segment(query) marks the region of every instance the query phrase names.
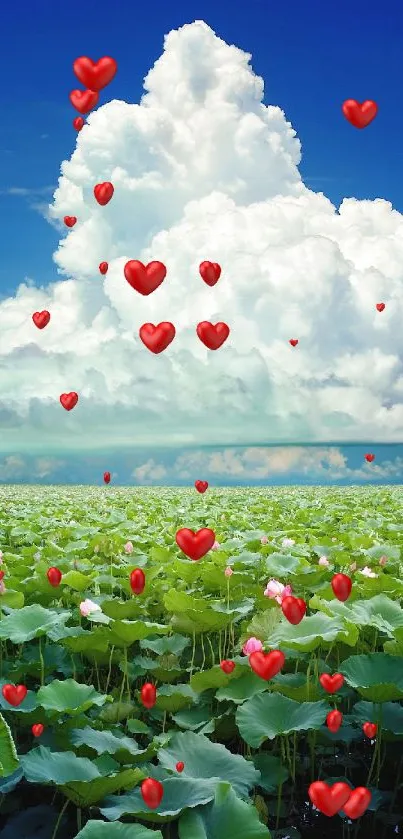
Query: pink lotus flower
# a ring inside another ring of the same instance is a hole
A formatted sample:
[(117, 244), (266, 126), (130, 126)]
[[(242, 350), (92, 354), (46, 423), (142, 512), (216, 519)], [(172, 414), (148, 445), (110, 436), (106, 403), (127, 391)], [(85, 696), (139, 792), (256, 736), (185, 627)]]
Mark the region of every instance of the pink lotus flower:
[(291, 585), (285, 586), (278, 581), (271, 579), (267, 584), (266, 588), (263, 595), (275, 600), (281, 605), (283, 598), (291, 595), (292, 591)]
[(129, 541), (125, 544), (124, 549), (127, 554), (130, 554), (134, 551), (133, 544)]
[(219, 550), (220, 544), (216, 539), (212, 547), (212, 550), (217, 550), (218, 548)]
[(242, 647), (242, 651), (245, 655), (249, 655), (254, 652), (258, 652), (262, 650), (263, 646), (261, 641), (255, 637), (251, 637)]
[(268, 542), (268, 537), (265, 535), (263, 535), (260, 540), (262, 545), (266, 545)]
[(4, 582), (2, 581), (0, 581), (0, 594), (4, 594), (6, 592), (6, 588)]
[(288, 538), (284, 538), (282, 542), (282, 546), (285, 547), (292, 547), (294, 544), (295, 546), (295, 540)]
[(229, 566), (228, 565), (225, 569), (224, 573), (227, 578), (231, 577), (233, 573), (233, 571), (231, 567)]
[(375, 573), (367, 566), (358, 572), (360, 573), (366, 577), (369, 578), (377, 578), (378, 576), (379, 575)]
[(81, 602), (79, 608), (80, 608), (80, 612), (83, 617), (87, 617), (89, 615), (93, 613), (102, 611), (99, 605), (95, 603), (89, 599), (85, 599), (87, 600)]
[(379, 565), (383, 567), (384, 566), (387, 564), (388, 560), (389, 559), (385, 556), (381, 556), (379, 560)]
[(326, 556), (321, 556), (318, 562), (319, 566), (325, 567), (329, 567), (330, 564), (329, 561)]

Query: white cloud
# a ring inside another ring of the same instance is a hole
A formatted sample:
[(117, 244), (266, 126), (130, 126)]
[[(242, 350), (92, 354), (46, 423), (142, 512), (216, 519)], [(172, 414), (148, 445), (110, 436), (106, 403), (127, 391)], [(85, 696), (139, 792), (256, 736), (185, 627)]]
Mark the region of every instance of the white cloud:
[(40, 480), (53, 474), (65, 465), (65, 461), (49, 457), (40, 457), (31, 462), (27, 462), (27, 460), (19, 454), (5, 456), (0, 462), (0, 480), (8, 482), (15, 480), (29, 480), (33, 478), (39, 478)]
[[(12, 449), (23, 435), (27, 449), (96, 448), (110, 444), (163, 445), (238, 444), (369, 439), (399, 441), (403, 438), (403, 294), (403, 217), (386, 201), (345, 199), (338, 211), (325, 196), (306, 189), (298, 170), (302, 150), (292, 127), (279, 107), (262, 105), (263, 81), (253, 74), (247, 54), (219, 39), (205, 23), (195, 22), (167, 35), (163, 54), (145, 79), (146, 94), (139, 105), (113, 100), (90, 115), (70, 160), (64, 162), (50, 214), (54, 220), (75, 214), (79, 220), (60, 242), (54, 259), (64, 280), (46, 289), (20, 286), (14, 298), (0, 302), (0, 408), (1, 448)], [(153, 295), (141, 298), (125, 281), (122, 268), (128, 259), (161, 260), (168, 266), (167, 279)], [(173, 320), (178, 334), (166, 352), (154, 357), (137, 338), (141, 323)], [(207, 352), (195, 335), (195, 326), (202, 319), (228, 322), (232, 335), (218, 352)], [(207, 258), (222, 264), (222, 276), (215, 288), (207, 288), (198, 275), (198, 264)], [(105, 179), (114, 182), (115, 196), (105, 208), (96, 205), (92, 187)], [(80, 404), (69, 414), (59, 404), (60, 392), (78, 391)], [(30, 322), (33, 310), (50, 309), (50, 325), (40, 332)], [(103, 260), (110, 262), (107, 276), (101, 277), (97, 266)], [(379, 315), (374, 304), (385, 300), (386, 310)], [(287, 344), (290, 337), (300, 338), (296, 350)]]
[(155, 463), (154, 459), (149, 459), (147, 462), (133, 470), (132, 476), (139, 484), (156, 483), (161, 480), (165, 479), (168, 473), (164, 465)]

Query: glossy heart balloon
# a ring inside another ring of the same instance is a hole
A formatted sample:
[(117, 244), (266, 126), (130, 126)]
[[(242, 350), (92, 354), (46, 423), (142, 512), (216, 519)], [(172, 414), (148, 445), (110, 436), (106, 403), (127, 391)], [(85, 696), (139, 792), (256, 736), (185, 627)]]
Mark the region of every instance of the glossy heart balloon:
[(141, 687), (140, 698), (142, 703), (145, 708), (150, 709), (155, 705), (157, 696), (157, 691), (155, 686), (151, 683), (146, 683)]
[(108, 262), (104, 261), (99, 264), (99, 270), (102, 275), (106, 275), (108, 268), (109, 267)]
[(163, 785), (158, 781), (151, 778), (146, 778), (141, 785), (141, 795), (146, 805), (151, 809), (157, 809), (163, 798), (164, 790)]
[(283, 653), (277, 649), (268, 653), (257, 651), (250, 654), (248, 658), (251, 667), (254, 672), (263, 679), (269, 680), (275, 676), (282, 668), (285, 662), (285, 657)]
[(5, 571), (1, 570), (0, 571), (0, 582), (2, 581), (5, 575)]
[(65, 216), (64, 219), (64, 223), (67, 227), (71, 228), (75, 225), (77, 221), (77, 217), (73, 216)]
[(147, 296), (156, 290), (164, 280), (166, 276), (167, 270), (164, 264), (158, 261), (154, 261), (146, 265), (137, 260), (129, 260), (124, 267), (124, 275), (127, 281), (132, 288), (144, 296)]
[(150, 323), (146, 323), (141, 326), (139, 330), (139, 336), (144, 345), (154, 354), (158, 354), (164, 351), (172, 342), (176, 334), (175, 326), (170, 322), (162, 322), (156, 325)]
[(341, 673), (337, 673), (332, 675), (326, 674), (322, 674), (319, 679), (321, 685), (326, 692), (331, 694), (335, 693), (340, 690), (344, 683), (344, 677)]
[(376, 735), (377, 731), (377, 725), (373, 723), (369, 722), (365, 722), (362, 727), (364, 734), (370, 739), (374, 739)]
[(300, 623), (305, 615), (307, 606), (304, 600), (290, 595), (283, 598), (281, 605), (282, 611), (284, 615), (291, 624), (296, 625)]
[(328, 728), (332, 733), (336, 733), (339, 729), (341, 725), (343, 720), (343, 716), (341, 712), (335, 709), (336, 710), (330, 711), (327, 715), (326, 720), (326, 724)]
[(235, 667), (236, 666), (234, 661), (228, 660), (222, 660), (220, 663), (220, 667), (224, 673), (228, 674), (232, 673)]
[(76, 117), (73, 121), (73, 126), (75, 130), (79, 132), (83, 127), (85, 123), (85, 120), (81, 117)]
[(19, 685), (15, 686), (11, 684), (5, 684), (2, 689), (2, 694), (5, 700), (11, 705), (17, 707), (22, 703), (25, 698), (27, 694), (27, 688), (23, 685)]
[(215, 541), (215, 534), (210, 528), (203, 528), (199, 531), (195, 532), (187, 528), (183, 528), (176, 533), (176, 543), (186, 556), (195, 561), (200, 559), (207, 554), (209, 550), (213, 547)]
[(194, 485), (197, 491), (202, 494), (208, 489), (208, 481), (196, 480)]
[(73, 66), (73, 70), (77, 78), (85, 87), (97, 92), (106, 87), (112, 80), (116, 74), (117, 70), (117, 62), (111, 56), (105, 56), (101, 58), (96, 62), (86, 56), (81, 56), (74, 61)]
[(57, 567), (50, 567), (47, 572), (47, 578), (51, 586), (55, 587), (59, 586), (62, 579), (62, 574)]
[(36, 312), (32, 315), (32, 319), (35, 325), (38, 329), (42, 329), (47, 326), (50, 320), (50, 314), (46, 309), (40, 312)]
[(71, 392), (69, 393), (65, 393), (61, 394), (60, 398), (60, 402), (63, 407), (68, 411), (72, 410), (76, 406), (78, 402), (78, 394), (75, 392)]
[(145, 575), (142, 569), (136, 568), (131, 572), (130, 577), (130, 585), (131, 589), (134, 594), (139, 595), (144, 591), (146, 580)]
[(184, 769), (185, 765), (184, 762), (180, 761), (179, 760), (176, 764), (176, 769), (180, 774)]
[(114, 185), (110, 182), (103, 182), (95, 186), (93, 191), (95, 198), (99, 205), (103, 206), (107, 205), (112, 198), (114, 193)]
[(360, 818), (368, 808), (372, 797), (371, 793), (366, 787), (358, 787), (352, 791), (347, 802), (344, 805), (342, 809), (349, 818), (354, 820)]
[(208, 286), (213, 287), (218, 281), (220, 277), (221, 273), (221, 268), (219, 264), (208, 261), (205, 261), (200, 264), (199, 269), (200, 275), (204, 281)]
[(111, 474), (109, 471), (105, 471), (107, 472), (104, 472), (103, 479), (105, 484), (109, 484), (111, 480)]
[(351, 593), (352, 587), (352, 582), (351, 578), (344, 574), (340, 573), (333, 576), (331, 583), (332, 590), (337, 599), (342, 602), (346, 601), (349, 597)]
[(34, 724), (31, 729), (32, 733), (35, 737), (40, 737), (44, 730), (44, 726), (40, 723), (36, 724)]
[(343, 809), (351, 794), (351, 788), (345, 782), (337, 782), (331, 786), (322, 781), (315, 781), (309, 786), (308, 793), (310, 799), (313, 805), (319, 809), (326, 816), (331, 817)]

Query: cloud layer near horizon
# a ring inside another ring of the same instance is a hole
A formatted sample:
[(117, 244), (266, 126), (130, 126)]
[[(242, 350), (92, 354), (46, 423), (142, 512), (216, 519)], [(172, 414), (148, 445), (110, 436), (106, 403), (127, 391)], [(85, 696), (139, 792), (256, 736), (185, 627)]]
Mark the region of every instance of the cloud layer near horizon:
[[(223, 42), (204, 22), (196, 22), (171, 33), (165, 38), (164, 51), (145, 79), (145, 95), (139, 105), (113, 100), (90, 115), (70, 160), (64, 162), (50, 214), (53, 220), (76, 214), (77, 225), (63, 236), (54, 258), (62, 279), (46, 289), (21, 285), (14, 297), (1, 302), (0, 449), (38, 452), (118, 446), (244, 445), (269, 442), (403, 440), (403, 294), (403, 217), (386, 201), (344, 200), (338, 211), (325, 196), (306, 189), (298, 171), (302, 149), (293, 129), (280, 108), (262, 105), (263, 81), (252, 72), (249, 55)], [(150, 297), (139, 296), (125, 281), (122, 268), (128, 259), (164, 261), (169, 271), (163, 285)], [(144, 322), (173, 321), (178, 336), (165, 352), (155, 357), (140, 342), (137, 331)], [(208, 352), (196, 337), (195, 326), (203, 319), (228, 322), (232, 332), (225, 346), (216, 352)], [(198, 276), (198, 263), (207, 259), (221, 263), (223, 276), (214, 288), (207, 287)], [(112, 180), (116, 190), (110, 205), (99, 207), (92, 196), (94, 184)], [(73, 390), (79, 392), (79, 405), (69, 414), (59, 405), (59, 394)], [(49, 308), (52, 322), (41, 332), (31, 323), (32, 312)], [(109, 261), (109, 273), (101, 278), (97, 264)], [(377, 313), (375, 303), (386, 301), (385, 312)], [(292, 350), (287, 340), (298, 337), (299, 346)]]

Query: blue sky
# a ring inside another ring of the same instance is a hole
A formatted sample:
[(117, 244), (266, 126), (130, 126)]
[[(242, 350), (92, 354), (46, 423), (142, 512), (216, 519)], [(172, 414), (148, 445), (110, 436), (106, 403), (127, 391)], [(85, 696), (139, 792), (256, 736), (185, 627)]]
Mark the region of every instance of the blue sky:
[[(45, 286), (59, 278), (52, 257), (60, 241), (60, 232), (43, 218), (44, 206), (50, 202), (59, 177), (61, 161), (71, 157), (77, 137), (71, 122), (76, 115), (67, 98), (71, 89), (80, 86), (72, 72), (72, 62), (78, 55), (111, 55), (118, 61), (118, 75), (107, 90), (101, 93), (100, 104), (114, 97), (130, 102), (139, 102), (143, 92), (142, 81), (161, 53), (165, 33), (198, 19), (204, 20), (222, 40), (252, 54), (252, 68), (265, 81), (264, 103), (280, 106), (290, 120), (302, 145), (302, 162), (299, 168), (304, 182), (314, 192), (323, 192), (337, 208), (345, 196), (360, 199), (386, 198), (399, 212), (403, 212), (401, 136), (403, 132), (403, 111), (400, 104), (402, 22), (400, 2), (387, 0), (380, 7), (358, 0), (353, 4), (340, 0), (336, 14), (331, 6), (315, 0), (305, 4), (295, 0), (285, 4), (259, 0), (241, 2), (159, 2), (141, 5), (121, 0), (117, 8), (102, 0), (81, 5), (78, 12), (60, 4), (42, 3), (35, 9), (34, 38), (32, 21), (17, 5), (7, 4), (2, 13), (3, 44), (0, 59), (1, 77), (6, 80), (2, 93), (3, 122), (0, 131), (0, 222), (2, 233), (2, 256), (0, 266), (0, 301), (14, 296), (18, 287), (27, 277), (34, 286)], [(153, 472), (162, 483), (193, 483), (194, 478), (181, 478), (175, 464), (188, 453), (183, 445), (163, 447), (160, 436), (137, 451), (134, 433), (132, 448), (123, 450), (112, 423), (109, 448), (83, 455), (74, 453), (67, 458), (63, 440), (42, 441), (40, 454), (19, 447), (18, 440), (0, 447), (0, 481), (97, 482), (105, 469), (111, 469), (118, 483), (142, 482), (138, 476), (144, 474), (146, 484)], [(373, 444), (371, 435), (363, 434), (364, 443), (347, 448), (335, 432), (333, 441), (341, 461), (332, 465), (332, 459), (307, 460), (297, 456), (286, 471), (268, 469), (261, 479), (247, 467), (202, 475), (215, 483), (331, 483), (368, 482), (368, 474), (361, 475), (364, 451), (375, 451), (377, 463), (393, 464), (377, 474), (373, 469), (374, 481), (402, 482), (403, 449), (396, 440), (390, 448), (380, 445), (389, 434), (380, 427)], [(377, 119), (364, 132), (353, 129), (340, 113), (345, 98), (374, 99), (380, 108)], [(203, 461), (204, 441), (191, 443), (194, 468)], [(33, 406), (33, 429), (45, 433)], [(260, 445), (271, 443), (269, 432)], [(66, 392), (75, 387), (74, 380), (65, 387)], [(134, 473), (151, 462), (148, 471)], [(235, 436), (231, 442), (238, 444), (243, 435)], [(15, 421), (6, 416), (5, 427)]]

